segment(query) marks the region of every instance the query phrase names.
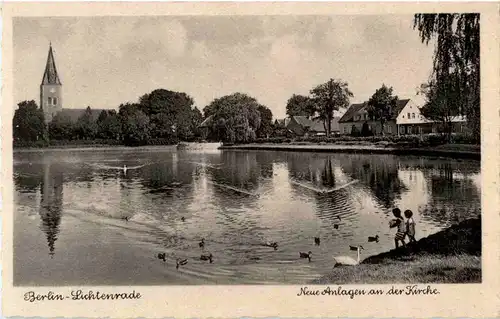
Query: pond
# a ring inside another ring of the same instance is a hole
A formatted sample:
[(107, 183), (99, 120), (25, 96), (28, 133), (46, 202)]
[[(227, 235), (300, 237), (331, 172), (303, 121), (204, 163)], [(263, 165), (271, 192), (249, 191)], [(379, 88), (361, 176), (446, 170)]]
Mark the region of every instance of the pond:
[[(394, 230), (387, 227), (394, 207), (414, 212), (417, 240), (465, 219), (481, 215), (480, 161), (445, 158), (385, 155), (219, 150), (211, 144), (199, 148), (178, 150), (174, 147), (135, 149), (118, 149), (46, 150), (14, 153), (14, 286), (242, 284), (304, 284), (328, 273), (334, 265), (334, 256), (356, 256), (356, 252), (349, 249), (349, 245), (362, 245), (361, 259), (393, 248)], [(201, 254), (213, 254), (213, 263), (199, 259)], [(299, 258), (299, 252), (312, 252), (312, 260)], [(176, 258), (187, 259), (188, 263), (176, 269)], [(278, 242), (278, 250), (264, 246), (265, 242)], [(368, 236), (379, 236), (379, 242), (368, 242)], [(157, 258), (158, 253), (166, 253), (166, 262)], [(201, 249), (199, 243), (203, 237), (206, 245)], [(320, 245), (315, 244), (314, 237), (320, 237)]]

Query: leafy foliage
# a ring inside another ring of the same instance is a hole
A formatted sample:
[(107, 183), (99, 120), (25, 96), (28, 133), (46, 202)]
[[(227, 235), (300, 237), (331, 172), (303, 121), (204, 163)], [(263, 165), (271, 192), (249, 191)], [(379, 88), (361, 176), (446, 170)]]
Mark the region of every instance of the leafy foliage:
[(293, 94), (291, 98), (287, 101), (286, 110), (286, 114), (289, 116), (313, 116), (316, 111), (314, 101), (311, 97), (307, 96)]
[(394, 110), (397, 104), (398, 97), (393, 95), (393, 87), (388, 87), (383, 84), (381, 88), (377, 89), (375, 93), (371, 96), (368, 102), (368, 113), (371, 119), (380, 121), (382, 129), (382, 135), (384, 135), (384, 124), (392, 118)]
[(37, 105), (35, 101), (31, 100), (29, 101), (23, 101), (18, 104), (18, 108), (15, 112), (13, 119), (13, 136), (15, 140), (28, 141), (46, 140), (48, 138), (47, 133), (47, 126), (46, 126), (43, 112)]
[(435, 47), (433, 73), (428, 83), (423, 85), (421, 93), (425, 95), (427, 101), (423, 111), (430, 118), (448, 124), (450, 116), (466, 115), (471, 130), (478, 140), (480, 135), (480, 22), (480, 14), (470, 13), (459, 14), (454, 13), (452, 14), (416, 14), (414, 18), (414, 26), (418, 31), (423, 43), (428, 44), (432, 39), (436, 40)]
[(347, 108), (350, 102), (350, 98), (353, 97), (353, 93), (348, 88), (348, 83), (338, 80), (331, 79), (327, 82), (319, 85), (310, 91), (315, 107), (316, 119), (322, 120), (325, 124), (327, 136), (329, 136), (331, 132), (331, 122), (333, 118), (334, 111), (337, 111), (341, 108)]
[(210, 114), (213, 118), (210, 128), (215, 137), (224, 142), (233, 143), (243, 143), (255, 140), (257, 131), (261, 124), (261, 115), (258, 107), (262, 107), (256, 99), (241, 93), (234, 93), (234, 94), (221, 97), (216, 99), (209, 104), (204, 110), (205, 115)]
[(140, 105), (136, 104), (128, 104), (120, 105), (119, 115), (121, 119), (122, 127), (123, 140), (126, 145), (141, 145), (145, 144), (150, 137), (150, 121), (148, 116), (140, 109)]

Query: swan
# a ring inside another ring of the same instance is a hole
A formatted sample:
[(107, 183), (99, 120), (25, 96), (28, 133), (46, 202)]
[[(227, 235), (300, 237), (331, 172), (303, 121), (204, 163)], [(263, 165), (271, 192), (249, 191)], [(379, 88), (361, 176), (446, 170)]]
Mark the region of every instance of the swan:
[(126, 175), (127, 170), (127, 166), (125, 164), (123, 167), (123, 171)]
[(351, 251), (352, 250), (356, 250), (357, 252), (357, 260), (356, 260), (349, 256), (340, 256), (334, 257), (335, 263), (335, 267), (344, 265), (349, 266), (354, 266), (359, 264), (360, 260), (360, 250), (361, 250), (365, 249), (361, 246), (350, 246)]
[(189, 262), (188, 261), (187, 259), (182, 259), (178, 258), (176, 261), (176, 269), (179, 269), (179, 266), (181, 265), (185, 265)]

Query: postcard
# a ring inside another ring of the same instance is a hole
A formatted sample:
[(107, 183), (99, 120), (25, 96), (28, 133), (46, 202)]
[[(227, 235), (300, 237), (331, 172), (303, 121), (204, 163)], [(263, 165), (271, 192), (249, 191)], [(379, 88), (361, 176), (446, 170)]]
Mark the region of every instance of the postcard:
[(2, 76), (2, 305), (5, 317), (214, 318), (249, 317), (499, 317), (499, 202), (499, 3), (357, 3), (257, 2), (253, 3), (77, 2), (73, 3), (3, 3)]

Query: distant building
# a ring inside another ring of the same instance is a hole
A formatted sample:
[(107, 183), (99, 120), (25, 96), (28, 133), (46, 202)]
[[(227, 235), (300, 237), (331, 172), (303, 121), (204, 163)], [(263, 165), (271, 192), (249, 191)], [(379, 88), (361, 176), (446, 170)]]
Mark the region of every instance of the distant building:
[[(77, 109), (63, 108), (62, 93), (62, 84), (56, 67), (53, 50), (50, 43), (47, 60), (40, 88), (40, 106), (44, 113), (46, 123), (50, 122), (56, 114), (60, 114), (69, 118), (72, 122), (76, 122), (85, 110), (86, 109)], [(103, 109), (91, 109), (92, 117), (95, 121)]]
[[(290, 133), (295, 136), (317, 136), (326, 135), (326, 131), (325, 126), (327, 124), (320, 120), (313, 120), (309, 117), (305, 116), (292, 116), (285, 119), (279, 119), (275, 120), (275, 124), (279, 127), (284, 128)], [(339, 117), (333, 117), (331, 123), (331, 134), (337, 134), (340, 132), (339, 123)]]
[[(396, 106), (393, 110), (391, 119), (384, 123), (384, 131), (385, 135), (395, 135), (436, 133), (442, 131), (441, 124), (426, 118), (422, 115), (419, 107), (410, 99), (397, 100)], [(368, 112), (368, 102), (352, 104), (339, 121), (341, 134), (348, 134), (361, 133), (364, 125), (371, 132), (376, 135), (382, 134), (382, 126), (380, 121), (371, 119)], [(461, 117), (457, 116), (452, 118), (453, 125), (452, 132), (462, 132), (466, 121), (465, 117)]]

